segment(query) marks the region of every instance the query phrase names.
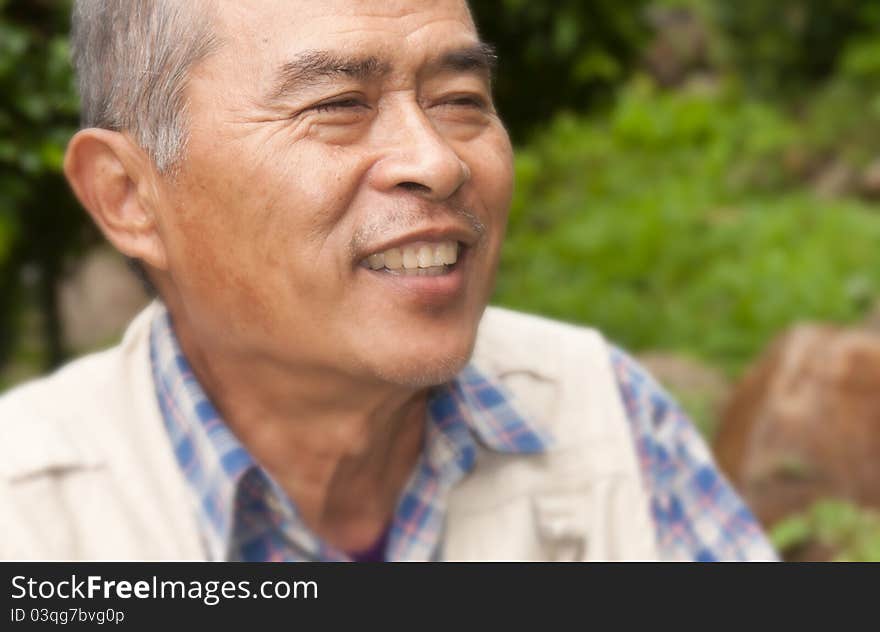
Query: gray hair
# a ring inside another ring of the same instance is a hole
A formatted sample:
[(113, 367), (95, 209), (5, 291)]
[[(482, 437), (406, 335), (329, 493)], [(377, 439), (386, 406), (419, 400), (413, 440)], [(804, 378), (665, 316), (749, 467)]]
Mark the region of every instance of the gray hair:
[(84, 127), (96, 127), (130, 133), (151, 158), (161, 173), (172, 171), (183, 155), (188, 133), (186, 81), (191, 68), (214, 50), (217, 43), (211, 18), (206, 14), (204, 3), (191, 0), (75, 0), (72, 15), (71, 47), (81, 101), (81, 122)]

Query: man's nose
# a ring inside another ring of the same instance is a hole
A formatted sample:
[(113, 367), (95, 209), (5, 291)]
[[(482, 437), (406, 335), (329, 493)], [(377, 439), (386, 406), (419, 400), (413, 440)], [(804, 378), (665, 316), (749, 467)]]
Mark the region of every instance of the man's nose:
[(415, 103), (389, 113), (382, 127), (384, 131), (376, 141), (381, 144), (381, 158), (373, 165), (370, 175), (371, 185), (380, 190), (404, 189), (414, 192), (430, 200), (441, 201), (453, 196), (471, 176), (470, 169), (447, 139), (439, 132), (424, 111)]

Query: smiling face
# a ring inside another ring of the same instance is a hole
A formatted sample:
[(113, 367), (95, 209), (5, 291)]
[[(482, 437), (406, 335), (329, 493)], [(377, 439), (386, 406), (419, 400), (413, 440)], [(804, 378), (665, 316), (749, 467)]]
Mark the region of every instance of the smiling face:
[(217, 3), (218, 51), (195, 68), (189, 87), (191, 129), (186, 154), (177, 178), (163, 184), (164, 201), (158, 220), (169, 268), (160, 277), (176, 298), (176, 320), (185, 320), (198, 343), (287, 365), (340, 374), (363, 381), (422, 386), (447, 380), (463, 366), (471, 352), (476, 328), (491, 291), (512, 190), (512, 156), (508, 136), (492, 105), (487, 64), (489, 60), (463, 0), (265, 0)]

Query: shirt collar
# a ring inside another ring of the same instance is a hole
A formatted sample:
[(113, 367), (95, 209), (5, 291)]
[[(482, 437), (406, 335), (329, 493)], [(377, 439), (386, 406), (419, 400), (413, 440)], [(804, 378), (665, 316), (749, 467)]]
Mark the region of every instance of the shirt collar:
[[(296, 509), (230, 430), (200, 385), (180, 347), (167, 310), (163, 306), (157, 313), (151, 328), (150, 353), (155, 384), (161, 412), (179, 464), (189, 485), (209, 551), (214, 559), (235, 559), (237, 521), (244, 509), (237, 500), (242, 486), (257, 485), (264, 491), (267, 511), (275, 514), (272, 523), (279, 524), (278, 513), (290, 525), (300, 546), (325, 559), (338, 557), (303, 526), (296, 514)], [(531, 454), (545, 451), (553, 444), (552, 437), (517, 411), (510, 395), (502, 385), (469, 365), (450, 382), (433, 389), (429, 400), (425, 450), (409, 488), (425, 478), (426, 470), (449, 487), (473, 468), (479, 443), (488, 450), (509, 454)], [(397, 548), (405, 548), (405, 543), (396, 542)]]
[(475, 435), (484, 447), (497, 452), (512, 454), (531, 454), (546, 451), (552, 443), (552, 438), (547, 431), (533, 424), (514, 407), (512, 395), (498, 382), (491, 379), (469, 364), (450, 382), (435, 389), (429, 405), (429, 411), (441, 429), (465, 421), (464, 427)]
[(181, 350), (172, 326), (169, 313), (163, 306), (157, 313), (151, 325), (150, 351), (152, 368), (159, 406), (179, 465), (188, 483), (197, 511), (197, 516), (212, 559), (226, 559), (235, 518), (235, 500), (239, 486), (256, 466), (255, 461), (222, 420), (218, 412), (203, 390)]

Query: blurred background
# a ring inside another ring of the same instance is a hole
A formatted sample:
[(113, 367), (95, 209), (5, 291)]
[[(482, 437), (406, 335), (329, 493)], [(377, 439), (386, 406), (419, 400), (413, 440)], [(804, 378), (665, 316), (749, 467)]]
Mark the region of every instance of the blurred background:
[[(676, 396), (710, 442), (724, 470), (746, 498), (786, 559), (880, 560), (880, 112), (880, 4), (875, 0), (472, 0), (483, 37), (497, 46), (500, 57), (496, 99), (517, 147), (517, 189), (494, 303), (598, 327), (612, 340), (635, 353)], [(68, 2), (64, 0), (0, 0), (0, 390), (50, 370), (77, 354), (111, 344), (146, 298), (120, 258), (105, 247), (69, 192), (60, 171), (65, 144), (77, 127), (77, 101), (68, 60)]]

